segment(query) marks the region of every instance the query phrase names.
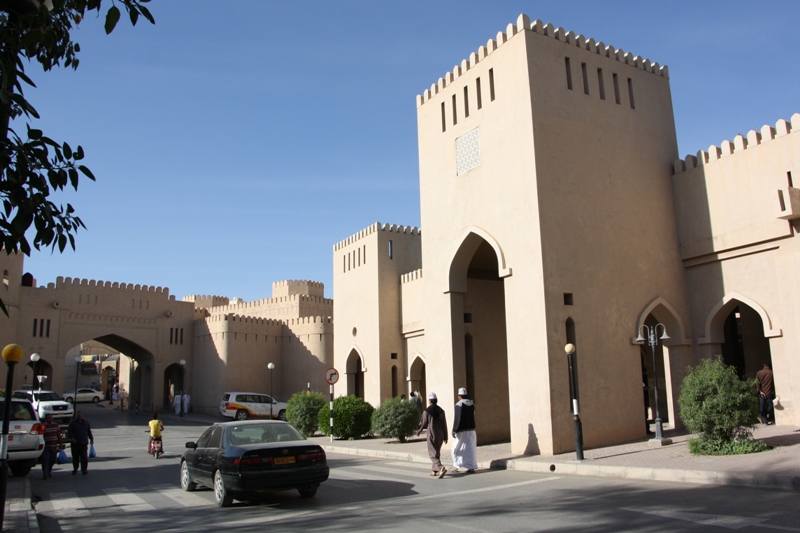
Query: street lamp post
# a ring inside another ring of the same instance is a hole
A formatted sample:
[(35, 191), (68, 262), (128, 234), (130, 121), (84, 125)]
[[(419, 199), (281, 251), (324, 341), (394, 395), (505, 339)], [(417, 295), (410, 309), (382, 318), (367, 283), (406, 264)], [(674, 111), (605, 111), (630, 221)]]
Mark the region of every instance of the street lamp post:
[[(41, 356), (37, 353), (33, 353), (30, 357), (30, 359), (33, 365), (33, 379), (37, 379), (37, 371), (38, 361), (40, 360)], [(32, 389), (34, 384), (32, 381)]]
[(75, 376), (75, 386), (74, 391), (75, 397), (73, 403), (73, 421), (76, 417), (77, 411), (77, 402), (78, 380), (78, 376), (80, 367), (80, 363), (83, 357), (79, 356), (76, 356), (74, 359), (76, 363)]
[(275, 401), (273, 394), (273, 370), (275, 366), (271, 361), (268, 365), (268, 369), (270, 370), (270, 395), (271, 399), (270, 408), (270, 418), (273, 419), (273, 406)]
[(11, 414), (11, 392), (13, 388), (13, 380), (14, 368), (17, 363), (22, 360), (24, 354), (23, 350), (19, 345), (13, 344), (8, 344), (2, 351), (2, 356), (7, 365), (7, 374), (4, 404), (4, 414), (2, 422), (2, 435), (0, 438), (0, 530), (2, 530), (6, 500), (7, 484), (7, 459), (8, 441), (9, 421)]
[[(671, 439), (663, 438), (663, 427), (659, 409), (658, 380), (658, 376), (656, 364), (656, 347), (659, 340), (667, 340), (671, 338), (667, 335), (666, 327), (663, 324), (659, 323), (654, 326), (641, 325), (635, 342), (642, 342), (647, 341), (651, 349), (653, 365), (654, 385), (655, 411), (656, 419), (655, 418), (656, 432), (655, 437), (649, 441), (655, 445), (667, 445), (672, 443)], [(658, 330), (660, 326), (662, 334), (659, 338), (658, 334)], [(642, 334), (646, 335), (647, 339)]]
[(572, 410), (573, 414), (576, 449), (576, 460), (584, 460), (582, 428), (579, 412), (579, 406), (577, 396), (577, 391), (575, 379), (575, 373), (573, 361), (573, 355), (575, 351), (575, 346), (569, 342), (564, 348), (568, 358), (569, 375), (570, 381)]
[(180, 392), (179, 411), (180, 409), (179, 415), (182, 417), (184, 413), (183, 401), (184, 385), (185, 387), (184, 380), (184, 376), (186, 361), (182, 358), (179, 363), (181, 369)]

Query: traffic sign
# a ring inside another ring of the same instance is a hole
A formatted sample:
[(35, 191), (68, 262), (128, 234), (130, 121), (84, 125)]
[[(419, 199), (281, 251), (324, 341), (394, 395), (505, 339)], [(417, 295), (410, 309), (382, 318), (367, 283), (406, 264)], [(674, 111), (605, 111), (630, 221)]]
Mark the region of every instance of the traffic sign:
[(325, 378), (326, 382), (332, 385), (336, 383), (339, 379), (339, 375), (338, 371), (334, 368), (330, 368), (326, 371), (325, 376)]

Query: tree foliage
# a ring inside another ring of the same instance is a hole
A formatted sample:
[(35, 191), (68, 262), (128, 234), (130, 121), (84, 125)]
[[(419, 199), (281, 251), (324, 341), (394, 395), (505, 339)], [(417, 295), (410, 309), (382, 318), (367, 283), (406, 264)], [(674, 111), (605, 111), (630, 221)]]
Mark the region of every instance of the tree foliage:
[(305, 436), (312, 436), (317, 430), (319, 426), (318, 418), (318, 414), (322, 408), (326, 406), (326, 401), (324, 395), (318, 392), (304, 392), (295, 393), (289, 400), (286, 411), (286, 418), (288, 422)]
[(396, 438), (401, 442), (405, 442), (406, 438), (411, 435), (417, 430), (420, 417), (420, 413), (414, 403), (407, 401), (403, 401), (399, 398), (390, 398), (382, 403), (374, 412), (372, 418), (372, 431), (377, 434), (385, 438)]
[[(360, 397), (351, 395), (335, 398), (333, 406), (333, 437), (348, 439), (357, 439), (369, 433), (371, 428), (371, 420), (374, 407)], [(329, 408), (325, 405), (318, 414), (319, 429), (326, 435), (330, 435)]]
[[(35, 88), (35, 84), (25, 71), (26, 64), (38, 63), (45, 73), (55, 67), (78, 68), (80, 45), (72, 39), (71, 32), (92, 12), (101, 13), (104, 0), (0, 0), (0, 130), (0, 203), (0, 246), (9, 254), (19, 251), (27, 255), (43, 246), (62, 252), (69, 246), (75, 249), (75, 233), (85, 226), (71, 205), (58, 205), (50, 199), (51, 193), (70, 187), (76, 190), (81, 176), (94, 180), (93, 174), (82, 162), (85, 154), (83, 148), (49, 138), (40, 130), (32, 127), (28, 121), (41, 118), (24, 93), (24, 87)], [(155, 24), (155, 20), (145, 5), (151, 0), (112, 0), (105, 17), (105, 32), (111, 33), (122, 16), (121, 6), (125, 9), (132, 25), (136, 24), (140, 16)], [(26, 129), (22, 134), (11, 127), (11, 122), (19, 118), (26, 120)], [(33, 226), (34, 230), (32, 243), (28, 241), (27, 233)], [(0, 299), (0, 307), (5, 312), (5, 307)]]
[(694, 453), (710, 454), (743, 453), (765, 449), (763, 445), (753, 444), (752, 432), (758, 411), (758, 401), (754, 380), (740, 380), (737, 375), (735, 369), (724, 364), (719, 355), (716, 359), (703, 359), (697, 367), (687, 369), (678, 401), (680, 409), (680, 416), (688, 430), (699, 435), (699, 439), (690, 445), (690, 450)]

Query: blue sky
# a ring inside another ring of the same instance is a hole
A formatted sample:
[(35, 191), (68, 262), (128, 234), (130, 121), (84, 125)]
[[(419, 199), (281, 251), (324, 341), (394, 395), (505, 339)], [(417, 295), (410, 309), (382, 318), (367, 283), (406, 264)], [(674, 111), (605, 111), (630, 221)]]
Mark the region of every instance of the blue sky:
[(102, 19), (87, 18), (73, 35), (82, 47), (80, 67), (43, 74), (32, 65), (28, 72), (39, 87), (25, 92), (44, 118), (35, 124), (56, 140), (82, 145), (98, 182), (83, 180), (78, 191), (55, 196), (58, 203), (71, 202), (89, 229), (78, 232), (76, 252), (35, 252), (25, 265), (41, 286), (62, 276), (168, 287), (177, 298), (192, 294), (211, 294), (253, 300), (270, 296), (273, 280), (308, 279), (325, 282), (326, 296), (332, 296), (332, 246), (376, 221), (415, 226), (420, 225), (415, 98), (523, 13), (669, 66), (678, 140), (682, 156), (800, 112), (800, 64), (796, 33), (800, 3), (793, 0), (765, 2), (517, 1), (269, 1), (153, 0), (154, 27), (143, 21), (132, 29), (124, 18), (111, 36), (103, 34)]

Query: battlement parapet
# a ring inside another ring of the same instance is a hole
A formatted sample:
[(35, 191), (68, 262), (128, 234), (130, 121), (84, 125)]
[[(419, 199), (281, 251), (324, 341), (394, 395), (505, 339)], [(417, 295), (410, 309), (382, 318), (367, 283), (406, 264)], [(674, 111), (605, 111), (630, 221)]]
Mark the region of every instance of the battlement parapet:
[(38, 290), (47, 291), (54, 290), (76, 288), (82, 289), (87, 288), (124, 290), (134, 292), (142, 292), (155, 294), (169, 296), (169, 288), (135, 284), (129, 284), (117, 282), (111, 282), (99, 280), (91, 280), (80, 278), (63, 277), (58, 276), (55, 284), (51, 282), (44, 286), (35, 287)]
[(472, 68), (511, 39), (527, 30), (588, 51), (668, 79), (669, 75), (667, 66), (662, 66), (657, 63), (614, 47), (584, 36), (561, 28), (556, 28), (550, 23), (545, 24), (540, 20), (531, 21), (527, 15), (521, 13), (515, 23), (508, 24), (505, 32), (498, 32), (496, 38), (488, 41), (486, 46), (481, 46), (476, 53), (471, 53), (468, 60), (464, 59), (461, 64), (454, 67), (452, 72), (447, 73), (422, 94), (417, 96), (417, 107), (421, 106)]
[(422, 279), (423, 275), (422, 269), (418, 269), (402, 275), (401, 276), (401, 284), (412, 282), (417, 280)]
[(182, 297), (182, 301), (194, 303), (196, 308), (213, 307), (224, 305), (226, 305), (231, 301), (227, 297), (215, 295), (191, 295)]
[(422, 230), (414, 226), (408, 226), (376, 222), (350, 237), (339, 242), (334, 245), (334, 251), (337, 251), (354, 243), (377, 231), (384, 231), (402, 234), (417, 235), (421, 235)]
[(333, 324), (333, 317), (327, 316), (315, 316), (313, 317), (304, 317), (289, 319), (282, 320), (283, 323), (288, 326), (300, 325), (313, 324)]
[(272, 283), (272, 297), (299, 295), (306, 295), (311, 296), (324, 297), (324, 285), (322, 282), (307, 280), (284, 280)]
[(299, 304), (303, 303), (307, 303), (327, 305), (333, 306), (333, 300), (319, 296), (311, 296), (299, 294), (294, 295), (266, 298), (249, 302), (233, 303), (226, 305), (215, 307), (210, 311), (214, 314), (224, 314), (234, 312), (250, 311), (252, 313), (268, 310), (272, 306), (283, 303)]
[(786, 135), (800, 133), (800, 113), (795, 113), (791, 118), (790, 122), (783, 119), (777, 121), (775, 127), (764, 125), (759, 131), (753, 130), (749, 131), (746, 136), (740, 134), (735, 137), (733, 141), (725, 140), (718, 146), (711, 145), (707, 151), (701, 150), (697, 152), (696, 156), (688, 155), (683, 159), (677, 159), (673, 166), (673, 175), (677, 175), (695, 168), (711, 164), (718, 160), (768, 142)]
[(201, 317), (195, 320), (195, 323), (204, 323), (208, 324), (215, 323), (224, 322), (237, 323), (235, 322), (261, 325), (282, 325), (283, 321), (277, 319), (265, 318), (261, 318), (243, 315), (239, 315), (232, 313), (227, 313), (225, 314), (215, 314), (204, 317)]

